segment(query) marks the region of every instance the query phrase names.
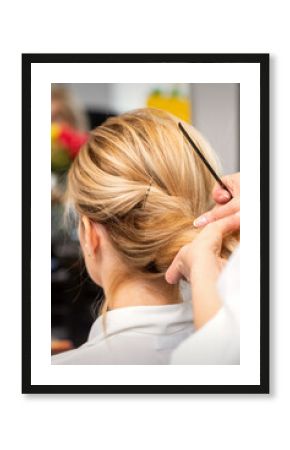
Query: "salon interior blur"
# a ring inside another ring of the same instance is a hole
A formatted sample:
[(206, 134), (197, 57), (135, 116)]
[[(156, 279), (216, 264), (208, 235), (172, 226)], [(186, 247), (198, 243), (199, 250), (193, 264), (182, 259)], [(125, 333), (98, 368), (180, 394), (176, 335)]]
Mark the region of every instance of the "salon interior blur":
[(101, 288), (95, 285), (88, 276), (83, 261), (78, 240), (77, 229), (72, 217), (70, 221), (64, 221), (66, 175), (71, 164), (81, 147), (86, 141), (90, 130), (100, 125), (109, 117), (138, 108), (149, 107), (167, 110), (181, 119), (193, 125), (201, 132), (218, 154), (221, 163), (223, 175), (239, 171), (239, 84), (99, 84), (53, 84), (51, 88), (51, 294), (52, 355), (80, 346), (87, 340), (90, 328), (96, 317), (103, 293)]

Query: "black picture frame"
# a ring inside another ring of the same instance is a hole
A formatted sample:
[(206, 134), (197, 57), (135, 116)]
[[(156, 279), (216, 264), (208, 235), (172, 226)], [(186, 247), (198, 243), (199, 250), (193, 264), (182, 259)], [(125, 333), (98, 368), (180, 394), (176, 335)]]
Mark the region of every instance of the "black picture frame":
[[(232, 394), (269, 393), (269, 58), (269, 54), (234, 54), (229, 54), (22, 54), (22, 393), (37, 393), (114, 394)], [(261, 264), (260, 281), (260, 383), (256, 385), (120, 385), (31, 385), (31, 378), (31, 65), (34, 63), (142, 63), (255, 63), (260, 65), (260, 203), (261, 207), (260, 214), (261, 219), (260, 224), (260, 260)]]

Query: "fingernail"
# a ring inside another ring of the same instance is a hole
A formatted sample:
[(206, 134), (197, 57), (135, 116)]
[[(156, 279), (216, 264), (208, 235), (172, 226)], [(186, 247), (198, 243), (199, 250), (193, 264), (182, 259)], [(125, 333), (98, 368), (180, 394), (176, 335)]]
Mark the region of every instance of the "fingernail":
[(193, 224), (195, 228), (201, 227), (207, 224), (208, 222), (207, 218), (205, 217), (207, 216), (202, 216), (194, 220)]

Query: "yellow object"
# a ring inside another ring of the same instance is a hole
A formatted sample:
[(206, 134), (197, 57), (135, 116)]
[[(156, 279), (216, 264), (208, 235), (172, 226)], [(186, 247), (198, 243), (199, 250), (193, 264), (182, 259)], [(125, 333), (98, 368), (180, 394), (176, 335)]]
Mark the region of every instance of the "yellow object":
[(180, 118), (180, 119), (189, 123), (191, 122), (191, 107), (189, 99), (185, 97), (181, 96), (169, 96), (158, 92), (154, 92), (147, 98), (147, 107), (155, 108), (164, 110), (169, 112)]
[(58, 137), (60, 133), (60, 126), (58, 124), (54, 123), (52, 123), (51, 126), (51, 140), (56, 140)]

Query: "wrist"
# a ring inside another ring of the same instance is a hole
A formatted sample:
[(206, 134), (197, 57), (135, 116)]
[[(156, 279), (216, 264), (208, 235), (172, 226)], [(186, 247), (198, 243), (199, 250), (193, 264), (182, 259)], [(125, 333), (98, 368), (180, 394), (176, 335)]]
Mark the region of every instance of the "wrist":
[(189, 276), (189, 280), (192, 286), (196, 286), (196, 289), (200, 288), (204, 288), (205, 285), (209, 287), (215, 287), (220, 273), (220, 268), (217, 263), (215, 258), (209, 258), (205, 260), (204, 259), (200, 259), (197, 264), (191, 266), (191, 268)]
[(197, 329), (201, 328), (206, 323), (217, 314), (222, 305), (222, 302), (217, 289), (218, 271), (208, 270), (199, 271), (195, 270), (191, 275), (190, 282), (192, 290), (192, 295), (193, 311), (195, 327)]
[(203, 326), (216, 315), (222, 306), (222, 301), (217, 290), (216, 286), (204, 286), (202, 290), (193, 289), (192, 293), (193, 309), (193, 313), (195, 328), (197, 330)]

